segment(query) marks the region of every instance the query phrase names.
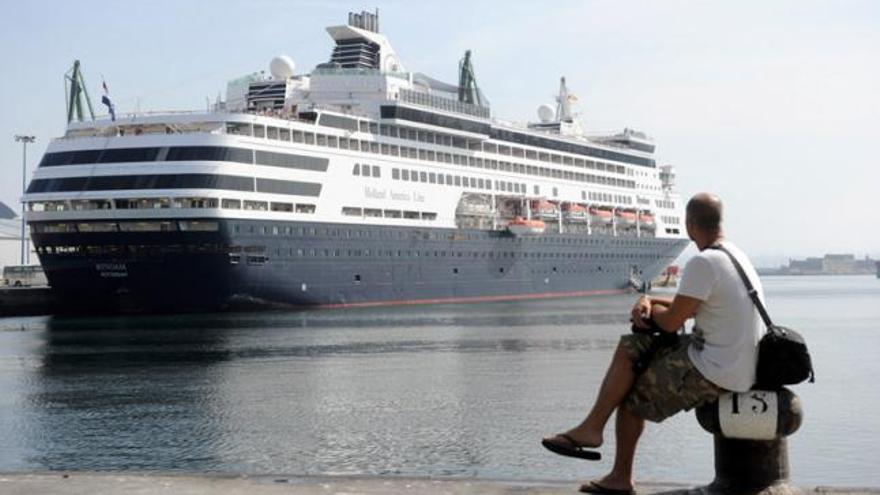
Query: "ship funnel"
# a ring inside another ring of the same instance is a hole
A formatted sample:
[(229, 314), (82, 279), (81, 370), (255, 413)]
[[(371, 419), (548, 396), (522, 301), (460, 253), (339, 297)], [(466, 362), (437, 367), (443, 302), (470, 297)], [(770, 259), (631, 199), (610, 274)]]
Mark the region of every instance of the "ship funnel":
[(375, 33), (379, 33), (379, 13), (377, 8), (375, 14), (365, 11), (358, 13), (350, 12), (348, 16), (348, 25), (354, 27)]

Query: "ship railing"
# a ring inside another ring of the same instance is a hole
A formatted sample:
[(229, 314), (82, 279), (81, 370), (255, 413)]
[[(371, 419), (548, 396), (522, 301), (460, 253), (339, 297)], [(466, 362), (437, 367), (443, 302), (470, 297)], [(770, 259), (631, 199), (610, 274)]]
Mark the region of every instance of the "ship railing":
[(409, 74), (405, 72), (386, 71), (382, 71), (378, 69), (368, 68), (345, 68), (324, 67), (314, 69), (311, 74), (316, 75), (341, 76), (389, 76), (405, 80), (409, 80)]
[[(550, 134), (553, 138), (571, 141), (581, 144), (625, 150), (629, 152), (644, 153), (646, 152), (618, 143), (606, 141), (605, 140), (619, 133), (619, 131), (615, 132), (589, 131), (591, 132), (582, 132), (579, 134)], [(546, 132), (530, 127), (528, 123), (498, 119), (496, 117), (495, 122), (502, 126), (517, 130), (546, 135)]]
[[(76, 139), (86, 137), (105, 137), (109, 135), (127, 135), (130, 131), (132, 135), (151, 134), (209, 134), (221, 131), (225, 122), (222, 118), (205, 122), (164, 122), (160, 120), (145, 121), (143, 118), (184, 116), (189, 115), (246, 115), (268, 117), (297, 122), (313, 123), (313, 121), (300, 118), (297, 114), (289, 112), (273, 110), (234, 109), (213, 108), (209, 110), (178, 110), (135, 112), (122, 115), (114, 121), (108, 116), (100, 115), (95, 121), (71, 123), (66, 133), (61, 139)], [(187, 128), (186, 125), (215, 124), (210, 127), (197, 127)]]
[(209, 109), (203, 110), (164, 110), (131, 112), (122, 114), (118, 114), (116, 120), (112, 121), (109, 114), (99, 114), (94, 121), (71, 122), (71, 126), (76, 127), (83, 126), (93, 122), (101, 122), (105, 121), (111, 125), (123, 125), (129, 123), (133, 123), (138, 119), (146, 117), (176, 116), (185, 115), (231, 114), (242, 114), (273, 117), (294, 120), (301, 120), (294, 114), (287, 112), (275, 110), (241, 109), (229, 109), (212, 105)]
[(402, 88), (399, 93), (401, 101), (408, 103), (424, 106), (445, 111), (479, 117), (489, 119), (491, 110), (487, 107), (463, 102), (418, 91)]

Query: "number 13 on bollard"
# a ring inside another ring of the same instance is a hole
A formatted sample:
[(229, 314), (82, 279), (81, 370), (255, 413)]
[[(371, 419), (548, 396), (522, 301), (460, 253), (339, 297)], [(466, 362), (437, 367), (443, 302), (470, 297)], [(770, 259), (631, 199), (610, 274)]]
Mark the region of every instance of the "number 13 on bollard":
[(747, 392), (722, 394), (719, 399), (718, 408), (720, 427), (723, 435), (728, 438), (733, 438), (759, 440), (770, 440), (777, 437), (778, 414), (778, 398), (776, 392), (755, 390)]

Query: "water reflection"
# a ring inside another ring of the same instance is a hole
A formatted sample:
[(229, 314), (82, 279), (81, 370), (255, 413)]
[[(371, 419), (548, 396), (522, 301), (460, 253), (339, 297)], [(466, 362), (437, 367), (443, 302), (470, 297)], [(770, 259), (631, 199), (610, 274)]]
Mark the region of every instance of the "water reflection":
[[(596, 391), (619, 335), (627, 329), (626, 315), (633, 296), (527, 302), (321, 311), (66, 320), (34, 318), (0, 319), (0, 471), (57, 469), (218, 471), (240, 473), (449, 475), (523, 479), (536, 478), (583, 479), (608, 469), (611, 458), (587, 466), (546, 454), (536, 440), (543, 434), (569, 427), (581, 418)], [(880, 408), (874, 377), (880, 374), (877, 358), (880, 285), (873, 277), (768, 278), (765, 285), (773, 318), (802, 332), (810, 343), (819, 376), (817, 384), (797, 387), (807, 414), (803, 427), (790, 441), (793, 472), (799, 485), (870, 485), (876, 470), (872, 456), (862, 455), (877, 444), (880, 432), (870, 411)], [(679, 415), (646, 430), (636, 462), (643, 480), (709, 481), (712, 471), (712, 443), (691, 415)], [(608, 432), (606, 453), (613, 450), (613, 435)]]
[[(118, 469), (252, 472), (416, 474), (470, 475), (497, 468), (509, 448), (532, 449), (538, 425), (532, 422), (527, 433), (516, 417), (549, 389), (547, 367), (568, 363), (559, 356), (606, 351), (613, 347), (630, 298), (526, 303), (325, 311), (49, 320), (40, 335), (40, 364), (27, 383), (26, 441), (30, 466), (45, 469)], [(559, 380), (563, 382), (584, 374), (600, 374), (604, 361), (573, 363), (578, 369)], [(517, 471), (523, 460), (502, 460)]]
[(216, 462), (212, 448), (219, 440), (212, 417), (212, 402), (218, 383), (213, 379), (217, 365), (230, 359), (224, 336), (227, 326), (222, 320), (157, 317), (137, 319), (49, 320), (42, 335), (41, 364), (32, 378), (27, 399), (31, 420), (27, 429), (28, 442), (33, 452), (28, 461), (46, 469), (167, 469), (191, 470), (210, 469)]

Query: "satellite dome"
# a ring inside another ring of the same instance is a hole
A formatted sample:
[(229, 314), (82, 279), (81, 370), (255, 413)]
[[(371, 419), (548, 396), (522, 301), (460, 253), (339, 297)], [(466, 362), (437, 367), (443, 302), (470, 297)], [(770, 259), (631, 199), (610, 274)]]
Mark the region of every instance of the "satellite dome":
[(537, 112), (539, 118), (542, 123), (549, 123), (555, 119), (555, 109), (551, 105), (547, 104), (543, 104), (538, 107)]
[(292, 58), (287, 55), (280, 55), (273, 58), (270, 63), (270, 72), (275, 79), (287, 79), (294, 76), (295, 64)]

